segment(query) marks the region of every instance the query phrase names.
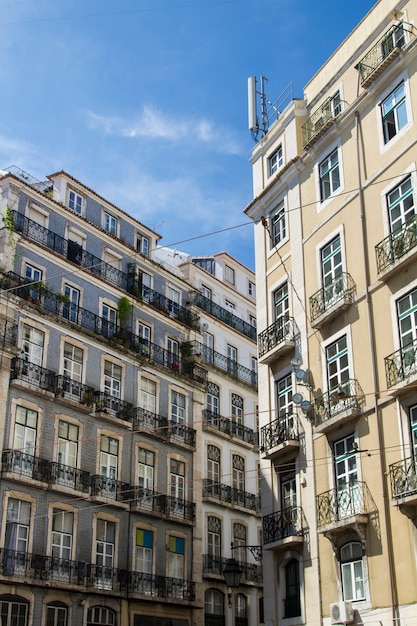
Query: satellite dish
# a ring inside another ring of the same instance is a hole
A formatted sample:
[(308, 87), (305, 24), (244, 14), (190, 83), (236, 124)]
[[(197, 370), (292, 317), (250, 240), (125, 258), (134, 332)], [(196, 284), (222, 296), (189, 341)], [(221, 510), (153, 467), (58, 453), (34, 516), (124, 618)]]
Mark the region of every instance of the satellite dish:
[(307, 374), (305, 370), (299, 369), (295, 371), (295, 376), (297, 380), (297, 381), (301, 381), (304, 382), (306, 378)]
[(302, 359), (299, 357), (293, 357), (290, 362), (293, 367), (299, 367), (302, 363)]
[(312, 409), (312, 405), (310, 401), (306, 400), (303, 400), (300, 405), (302, 410), (307, 413), (308, 412)]
[(303, 403), (304, 399), (304, 397), (299, 393), (295, 393), (292, 397), (293, 404), (300, 405)]
[(201, 326), (201, 330), (204, 332), (208, 330), (209, 326), (208, 323), (203, 323)]

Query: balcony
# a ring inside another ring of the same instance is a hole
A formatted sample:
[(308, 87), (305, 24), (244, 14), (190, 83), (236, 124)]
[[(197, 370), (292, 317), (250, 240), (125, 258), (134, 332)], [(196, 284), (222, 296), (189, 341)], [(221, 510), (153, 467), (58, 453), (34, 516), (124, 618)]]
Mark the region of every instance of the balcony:
[(179, 498), (159, 493), (153, 490), (142, 487), (133, 487), (131, 492), (132, 494), (132, 507), (143, 513), (147, 513), (153, 516), (157, 516), (163, 518), (168, 518), (172, 520), (180, 520), (183, 522), (194, 523), (195, 519), (195, 503)]
[(269, 549), (286, 548), (304, 542), (304, 535), (305, 521), (302, 507), (292, 506), (270, 514), (263, 517), (262, 524), (262, 532), (263, 544)]
[(296, 415), (291, 413), (283, 415), (261, 428), (260, 450), (262, 458), (267, 459), (273, 459), (277, 457), (281, 454), (299, 448), (299, 421)]
[(133, 412), (133, 430), (147, 433), (159, 439), (179, 445), (195, 448), (196, 438), (196, 430), (184, 424), (180, 424), (171, 420), (169, 420), (165, 417), (151, 412), (138, 406)]
[(414, 35), (412, 29), (406, 29), (402, 22), (391, 27), (383, 36), (368, 52), (361, 60), (356, 67), (360, 73), (361, 83), (362, 87), (366, 89), (394, 60), (399, 55), (400, 51), (406, 44), (405, 31), (410, 36)]
[[(417, 373), (417, 340), (414, 340), (413, 342), (401, 348), (385, 358), (385, 367), (387, 386), (391, 391), (391, 393), (405, 391), (415, 386)], [(398, 388), (395, 390), (391, 389), (394, 385)]]
[(94, 404), (93, 397), (94, 389), (70, 378), (66, 376), (56, 375), (55, 378), (55, 392), (57, 400), (62, 402), (71, 404), (75, 403), (84, 407), (87, 412), (91, 412), (94, 408)]
[(310, 312), (311, 326), (314, 328), (319, 328), (337, 316), (351, 306), (354, 300), (356, 290), (356, 286), (350, 274), (342, 272), (329, 284), (319, 290), (310, 297)]
[(354, 529), (362, 537), (364, 537), (365, 531), (365, 527), (368, 522), (369, 514), (375, 510), (375, 505), (368, 489), (366, 483), (355, 481), (328, 491), (316, 497), (317, 519), (318, 529), (320, 533), (332, 535), (345, 531), (350, 528)]
[[(221, 577), (222, 582), (224, 582), (223, 572), (228, 560), (220, 556), (205, 554), (203, 556), (203, 574), (209, 574)], [(242, 571), (241, 582), (263, 583), (263, 573), (262, 566), (252, 563), (244, 561), (237, 561)]]
[(43, 391), (48, 391), (54, 394), (55, 392), (55, 373), (51, 371), (29, 362), (21, 358), (15, 358), (12, 360), (11, 367), (10, 379), (22, 382)]
[(395, 463), (389, 466), (389, 472), (393, 504), (400, 507), (400, 510), (415, 521), (417, 510), (417, 478), (416, 461), (415, 457), (410, 457)]
[(212, 430), (217, 431), (228, 438), (234, 438), (247, 443), (253, 446), (257, 445), (257, 434), (251, 429), (229, 418), (223, 417), (204, 408), (203, 413), (203, 430)]
[(104, 498), (115, 501), (115, 502), (124, 503), (131, 501), (133, 492), (132, 487), (127, 483), (121, 482), (109, 477), (98, 475), (93, 475), (91, 478), (91, 496)]
[(198, 329), (198, 317), (187, 308), (148, 288), (141, 288), (141, 292), (137, 291), (138, 283), (134, 273), (127, 274), (110, 264), (83, 249), (79, 244), (71, 240), (67, 240), (21, 214), (15, 211), (10, 211), (12, 217), (15, 230), (45, 248), (74, 263), (93, 275), (114, 285), (133, 295), (138, 299), (156, 309), (169, 315), (190, 328)]
[(94, 391), (93, 395), (96, 413), (104, 416), (108, 415), (125, 421), (132, 422), (133, 416), (133, 406), (132, 404), (117, 397), (101, 391)]
[(272, 324), (265, 330), (258, 335), (258, 346), (259, 358), (262, 363), (269, 363), (276, 359), (280, 358), (289, 352), (294, 350), (295, 344), (295, 326), (294, 319), (290, 317), (285, 318), (281, 317)]
[(257, 388), (258, 381), (256, 371), (252, 370), (241, 365), (236, 361), (231, 359), (224, 355), (206, 346), (199, 342), (193, 341), (193, 347), (194, 355), (199, 357), (206, 363), (226, 373), (233, 378), (234, 378), (253, 387)]
[(377, 268), (379, 278), (383, 279), (387, 279), (393, 275), (398, 269), (403, 269), (416, 260), (417, 256), (417, 216), (414, 216), (403, 225), (401, 229), (390, 234), (375, 247)]
[(341, 112), (341, 101), (333, 96), (326, 99), (323, 104), (314, 111), (302, 127), (302, 138), (303, 148), (307, 150), (333, 125), (337, 117)]
[(365, 396), (358, 382), (354, 379), (349, 379), (315, 399), (314, 406), (314, 422), (317, 432), (327, 432), (355, 418), (360, 414), (365, 402)]
[(18, 326), (13, 322), (0, 317), (0, 343), (3, 347), (7, 345), (8, 346), (16, 346), (17, 342)]
[(55, 462), (49, 462), (49, 484), (89, 494), (90, 488), (90, 475), (87, 471), (82, 470)]
[(169, 600), (174, 599), (182, 601), (191, 602), (195, 600), (195, 583), (192, 581), (138, 572), (129, 572), (128, 581), (128, 589), (129, 593), (159, 599), (164, 598)]
[(15, 479), (18, 476), (24, 479), (30, 479), (49, 483), (49, 462), (46, 460), (19, 450), (6, 450), (2, 452), (2, 473), (4, 479), (4, 474), (12, 474)]
[(258, 514), (260, 511), (260, 499), (255, 495), (222, 483), (217, 482), (211, 479), (203, 479), (203, 497), (204, 499), (216, 501), (227, 505), (238, 506), (254, 512)]
[(5, 549), (0, 550), (0, 576), (21, 579), (26, 581), (31, 580), (43, 581), (50, 586), (50, 581), (54, 582), (65, 583), (72, 586), (85, 586), (87, 565), (85, 562), (61, 559), (55, 557), (21, 552)]
[(244, 335), (255, 341), (256, 341), (256, 328), (252, 325), (235, 315), (228, 309), (226, 309), (215, 303), (211, 299), (206, 297), (199, 293), (194, 293), (193, 298), (193, 304), (202, 310)]

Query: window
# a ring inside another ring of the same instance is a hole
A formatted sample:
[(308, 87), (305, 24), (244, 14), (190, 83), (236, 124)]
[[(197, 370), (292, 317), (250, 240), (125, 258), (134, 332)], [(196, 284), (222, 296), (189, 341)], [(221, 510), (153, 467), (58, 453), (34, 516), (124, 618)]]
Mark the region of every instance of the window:
[(184, 424), (185, 422), (186, 396), (172, 389), (171, 394), (171, 412), (170, 416), (172, 421), (179, 424)]
[(66, 301), (63, 305), (63, 317), (67, 319), (72, 322), (77, 323), (78, 319), (78, 310), (80, 298), (80, 291), (70, 285), (65, 284), (64, 289), (64, 293)]
[(72, 546), (73, 530), (73, 513), (68, 511), (54, 509), (52, 519), (52, 539), (51, 543), (52, 563), (53, 578), (64, 581), (69, 581), (71, 569)]
[(150, 298), (151, 288), (151, 275), (145, 272), (141, 272), (139, 276), (139, 285), (141, 289), (141, 294), (142, 298), (145, 302), (149, 302)]
[(358, 471), (356, 450), (354, 444), (354, 435), (349, 435), (333, 443), (334, 445), (334, 462), (337, 498), (337, 509), (338, 519), (343, 519), (361, 511), (361, 494), (358, 482)]
[[(184, 576), (184, 565), (185, 543), (183, 538), (173, 536), (169, 536), (168, 541), (168, 577), (170, 577), (183, 580)], [(173, 590), (175, 594), (175, 587)]]
[(138, 335), (140, 342), (140, 348), (142, 354), (150, 354), (151, 332), (151, 327), (146, 325), (139, 321), (138, 326)]
[(9, 497), (7, 506), (6, 527), (5, 531), (3, 568), (2, 573), (5, 575), (12, 575), (15, 573), (25, 573), (26, 567), (26, 555), (28, 551), (29, 534), (30, 528), (31, 507), (30, 503)]
[(175, 370), (179, 370), (179, 342), (169, 337), (167, 339), (167, 363), (168, 367), (170, 367)]
[(207, 411), (213, 415), (219, 415), (220, 390), (219, 386), (209, 380), (208, 384), (207, 403)]
[(244, 417), (243, 419), (244, 413), (244, 401), (242, 397), (237, 394), (232, 393), (231, 398), (231, 418), (233, 422), (239, 425), (243, 425)]
[(178, 317), (179, 313), (180, 292), (168, 286), (168, 312), (170, 316), (174, 317)]
[(413, 455), (416, 460), (417, 456), (417, 405), (415, 405), (409, 408), (409, 415), (411, 431), (411, 440), (413, 451)]
[(400, 342), (402, 350), (402, 366), (407, 373), (415, 366), (417, 335), (417, 289), (415, 289), (397, 301), (397, 316), (399, 328)]
[(352, 542), (347, 544), (340, 549), (340, 562), (342, 579), (343, 597), (345, 601), (356, 601), (365, 599), (364, 578), (363, 574), (362, 551), (362, 547), (360, 542)]
[(209, 589), (205, 591), (204, 608), (205, 624), (215, 626), (224, 626), (224, 594), (218, 590), (214, 589)]
[(83, 247), (85, 247), (85, 239), (77, 233), (69, 229), (68, 235), (67, 250), (67, 258), (72, 262), (78, 265), (80, 265), (83, 259)]
[(235, 270), (227, 265), (225, 265), (225, 281), (232, 285), (235, 285)]
[(322, 202), (334, 194), (336, 190), (340, 187), (340, 174), (338, 148), (336, 148), (333, 152), (324, 159), (319, 165), (320, 193), (320, 198)]
[(276, 246), (282, 241), (286, 238), (286, 221), (285, 208), (284, 201), (282, 201), (275, 210), (271, 218), (271, 223), (272, 245)]
[(149, 256), (149, 251), (150, 243), (149, 238), (138, 234), (137, 237), (137, 241), (136, 248), (137, 252), (147, 257)]
[(74, 381), (81, 382), (82, 380), (83, 366), (83, 350), (77, 346), (65, 342), (64, 345), (63, 371), (63, 375), (69, 379)]
[(337, 117), (341, 112), (342, 108), (342, 104), (339, 91), (337, 91), (335, 95), (330, 99), (330, 108), (331, 114), (333, 117)]
[[(146, 495), (153, 495), (154, 482), (154, 478), (155, 456), (154, 452), (144, 448), (139, 448), (138, 473), (138, 486), (142, 494), (142, 492)], [(152, 506), (152, 500), (148, 503)]]
[(203, 357), (206, 362), (210, 363), (214, 363), (214, 335), (208, 332), (204, 332), (203, 337)]
[(209, 288), (203, 285), (201, 287), (201, 294), (206, 298), (209, 300), (212, 300), (212, 290)]
[(285, 591), (284, 614), (285, 618), (297, 617), (301, 615), (300, 588), (300, 582), (299, 563), (295, 558), (288, 561), (285, 567)]
[(114, 334), (117, 328), (117, 310), (109, 305), (102, 303), (102, 332), (105, 337), (111, 338)]
[(250, 281), (248, 281), (248, 295), (251, 297), (255, 298), (256, 296), (256, 286), (254, 282)]
[(341, 338), (326, 347), (327, 379), (328, 390), (332, 390), (340, 387), (343, 391), (343, 386), (349, 383), (350, 376), (349, 371), (349, 359), (346, 336), (342, 336)]
[(69, 190), (68, 200), (68, 204), (69, 208), (75, 212), (80, 215), (82, 214), (83, 200), (82, 196), (71, 190)]
[(170, 495), (174, 498), (180, 500), (184, 500), (185, 474), (185, 463), (174, 459), (170, 459)]
[(141, 376), (140, 391), (140, 407), (152, 413), (156, 413), (156, 382)]
[(215, 262), (213, 258), (195, 258), (191, 261), (209, 273), (213, 275), (215, 275)]
[(116, 490), (116, 481), (118, 473), (118, 454), (119, 444), (118, 440), (106, 435), (101, 435), (100, 442), (100, 474), (103, 479), (100, 484), (101, 485), (100, 494), (114, 499)]
[(122, 367), (114, 363), (109, 361), (105, 361), (104, 374), (104, 391), (106, 394), (116, 398), (120, 398), (121, 396)]
[(36, 449), (37, 427), (38, 413), (35, 411), (22, 406), (16, 406), (16, 413), (13, 446), (13, 472), (31, 477), (33, 472)]
[(207, 521), (207, 551), (209, 556), (218, 558), (221, 557), (221, 521), (219, 518), (212, 516), (208, 516)]
[(282, 146), (281, 144), (278, 148), (271, 156), (268, 160), (269, 168), (269, 176), (271, 176), (278, 171), (278, 169), (282, 167), (283, 163), (283, 153)]
[(116, 616), (114, 611), (105, 607), (96, 606), (89, 609), (87, 615), (87, 626), (116, 626)]
[(106, 231), (112, 235), (116, 236), (117, 234), (117, 219), (109, 213), (105, 212), (104, 215), (104, 221), (103, 226), (105, 231)]
[(36, 287), (36, 284), (31, 283), (38, 283), (42, 281), (42, 271), (33, 266), (29, 264), (26, 264), (25, 271), (25, 275), (26, 281), (33, 285), (29, 289), (29, 293), (30, 297), (34, 300), (39, 300), (40, 297), (39, 288)]
[(115, 547), (115, 523), (104, 519), (97, 519), (96, 530), (96, 587), (108, 589), (112, 589), (113, 574)]
[(58, 464), (66, 466), (70, 468), (76, 468), (77, 466), (78, 447), (79, 433), (79, 429), (77, 425), (61, 420), (59, 420), (58, 427), (57, 458)]
[(409, 176), (393, 189), (386, 197), (390, 228), (390, 232), (394, 234), (399, 232), (408, 221), (413, 219), (415, 212), (413, 190), (411, 176)]
[(2, 595), (0, 598), (0, 617), (2, 626), (27, 626), (28, 622), (28, 614), (29, 604), (27, 600), (18, 596), (6, 595)]
[(219, 448), (211, 444), (207, 445), (207, 474), (208, 480), (212, 483), (215, 488), (219, 486), (221, 478), (221, 453)]
[(236, 622), (241, 626), (247, 626), (248, 622), (248, 614), (247, 599), (245, 595), (241, 594), (237, 594), (235, 597), (235, 608)]
[(246, 563), (247, 561), (246, 547), (247, 541), (247, 529), (243, 524), (239, 523), (233, 523), (233, 555), (235, 559), (239, 562)]
[(395, 88), (381, 104), (381, 110), (384, 142), (385, 144), (391, 140), (408, 122), (407, 114), (405, 88), (404, 82), (403, 82)]
[(47, 605), (47, 609), (46, 626), (67, 626), (68, 607), (62, 603), (58, 602), (54, 602)]
[(280, 472), (281, 507), (282, 509), (287, 511), (286, 520), (290, 521), (291, 513), (291, 509), (297, 506), (296, 482), (295, 475), (295, 468), (293, 464), (288, 464), (288, 467)]
[(255, 316), (251, 315), (249, 315), (249, 322), (252, 327), (256, 329), (257, 325), (257, 321)]
[(136, 543), (135, 566), (135, 571), (152, 575), (153, 557), (153, 532), (149, 530), (136, 529)]
[(237, 376), (238, 364), (238, 353), (237, 348), (229, 344), (227, 346), (227, 369), (228, 373), (233, 374), (231, 375)]
[(245, 462), (244, 458), (239, 455), (233, 454), (232, 457), (232, 486), (237, 489), (241, 491), (245, 491)]
[(289, 318), (289, 307), (288, 284), (284, 283), (281, 287), (274, 292), (273, 297), (274, 313), (275, 317), (275, 321), (278, 322), (278, 326), (284, 326), (284, 324)]
[(321, 259), (322, 282), (324, 293), (324, 303), (326, 308), (330, 307), (340, 296), (340, 294), (344, 287), (343, 282), (343, 273), (342, 252), (340, 236), (338, 235), (321, 249), (320, 253)]
[(276, 382), (277, 404), (277, 410), (278, 418), (282, 421), (284, 426), (288, 427), (292, 426), (293, 420), (292, 384), (292, 374), (287, 375)]

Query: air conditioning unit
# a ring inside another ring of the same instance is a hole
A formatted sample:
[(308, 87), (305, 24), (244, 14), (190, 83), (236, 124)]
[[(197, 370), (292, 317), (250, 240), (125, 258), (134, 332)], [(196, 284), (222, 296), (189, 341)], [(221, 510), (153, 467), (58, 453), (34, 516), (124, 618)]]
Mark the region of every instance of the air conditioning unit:
[(351, 602), (339, 602), (337, 603), (330, 604), (330, 611), (331, 625), (352, 623), (354, 620), (354, 611)]

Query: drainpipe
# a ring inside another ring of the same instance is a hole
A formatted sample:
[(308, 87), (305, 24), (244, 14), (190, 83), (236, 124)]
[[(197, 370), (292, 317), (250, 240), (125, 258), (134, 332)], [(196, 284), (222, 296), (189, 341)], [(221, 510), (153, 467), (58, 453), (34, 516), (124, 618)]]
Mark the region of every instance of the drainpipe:
[(378, 436), (380, 467), (382, 479), (383, 501), (385, 518), (390, 587), (392, 608), (392, 626), (398, 626), (399, 622), (398, 605), (398, 594), (393, 554), (391, 512), (388, 498), (387, 479), (387, 469), (385, 455), (385, 445), (383, 427), (378, 406), (379, 386), (375, 356), (376, 349), (371, 298), (369, 293), (370, 281), (369, 259), (367, 243), (366, 222), (362, 182), (361, 178), (360, 141), (359, 135), (360, 125), (359, 111), (355, 111), (356, 151), (358, 183), (362, 240), (365, 282), (365, 295), (371, 362), (371, 369), (374, 403), (374, 411), (376, 418)]

